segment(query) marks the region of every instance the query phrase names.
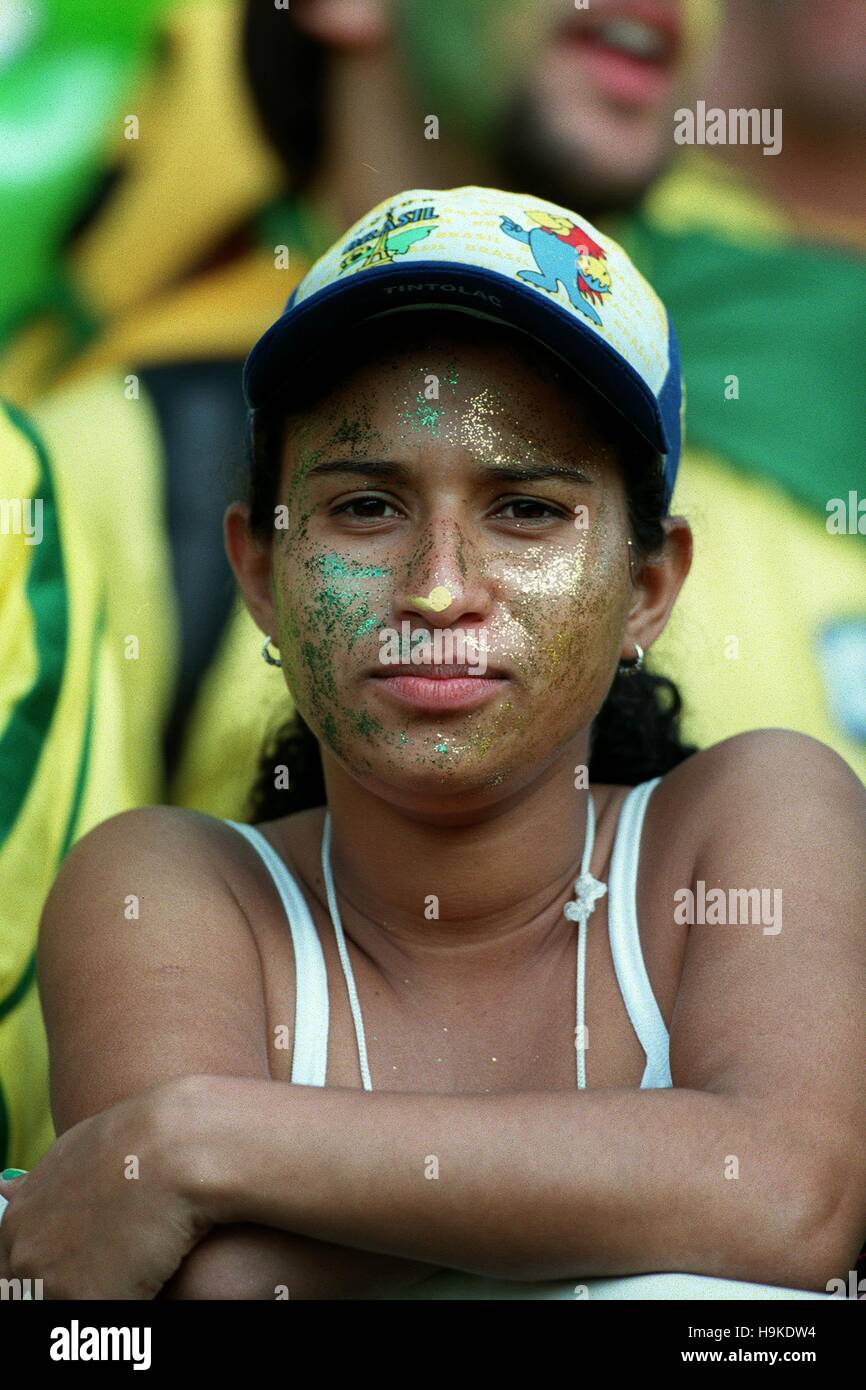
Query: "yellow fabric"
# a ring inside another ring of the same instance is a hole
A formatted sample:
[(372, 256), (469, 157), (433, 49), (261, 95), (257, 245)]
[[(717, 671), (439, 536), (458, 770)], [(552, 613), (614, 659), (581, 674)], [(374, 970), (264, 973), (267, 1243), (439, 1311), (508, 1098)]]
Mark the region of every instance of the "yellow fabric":
[[(0, 356), (0, 394), (26, 408), (80, 367), (85, 371), (160, 359), (161, 345), (172, 352), (176, 343), (206, 350), (211, 336), (206, 325), (195, 327), (200, 291), (212, 285), (211, 303), (222, 297), (226, 337), (231, 312), (237, 314), (228, 350), (241, 356), (281, 308), (282, 276), (270, 265), (275, 287), (270, 297), (252, 286), (244, 303), (245, 274), (264, 259), (252, 256), (241, 271), (201, 273), (198, 268), (283, 188), (280, 162), (261, 135), (242, 63), (241, 40), (242, 0), (188, 0), (170, 11), (165, 22), (165, 60), (146, 71), (139, 89), (130, 95), (127, 113), (139, 117), (138, 139), (126, 139), (122, 130), (113, 130), (105, 166), (119, 169), (120, 179), (91, 223), (82, 231), (64, 265), (73, 295), (100, 324), (87, 348), (69, 360), (68, 326), (61, 312), (48, 312), (25, 324)], [(255, 313), (255, 302), (267, 304), (265, 315)]]
[(648, 192), (643, 205), (647, 218), (662, 230), (675, 234), (704, 230), (735, 240), (778, 242), (781, 237), (792, 237), (797, 233), (794, 224), (779, 204), (774, 203), (739, 172), (730, 168), (719, 158), (697, 149), (687, 149), (680, 154), (667, 172)]
[[(42, 402), (34, 412), (64, 474), (78, 479), (94, 522), (90, 543), (98, 548), (116, 578), (109, 596), (109, 625), (121, 644), (129, 634), (139, 634), (141, 659), (126, 664), (125, 704), (136, 727), (138, 755), (149, 791), (144, 801), (164, 799), (219, 815), (243, 817), (266, 729), (292, 711), (280, 674), (260, 659), (262, 638), (244, 610), (237, 610), (203, 684), (171, 790), (160, 786), (160, 720), (166, 712), (177, 662), (178, 621), (162, 505), (164, 462), (162, 441), (147, 398), (128, 400), (129, 378), (123, 363), (241, 356), (279, 313), (306, 266), (293, 254), (288, 271), (275, 268), (273, 255), (253, 255), (219, 275), (210, 275), (152, 306), (149, 313), (122, 326), (83, 362), (64, 388)], [(111, 359), (114, 370), (88, 375), (85, 368), (105, 364)]]
[(294, 707), (280, 669), (266, 664), (261, 655), (264, 638), (238, 598), (219, 649), (205, 679), (190, 719), (189, 731), (178, 773), (171, 789), (171, 802), (218, 816), (243, 820), (266, 737), (290, 718)]
[(673, 234), (704, 231), (740, 242), (813, 241), (817, 238), (840, 247), (863, 250), (866, 246), (866, 230), (862, 218), (833, 214), (805, 203), (784, 205), (773, 200), (745, 169), (727, 163), (721, 154), (712, 155), (703, 150), (692, 148), (683, 151), (645, 197), (643, 208), (650, 221), (662, 230)]
[(296, 269), (278, 270), (273, 253), (259, 250), (224, 268), (156, 297), (138, 313), (117, 321), (93, 347), (81, 354), (64, 378), (64, 383), (76, 383), (95, 371), (103, 371), (130, 363), (143, 367), (175, 360), (244, 358), (251, 346), (281, 312), (300, 274)]
[(140, 305), (189, 271), (207, 248), (217, 246), (223, 237), (277, 192), (281, 184), (280, 164), (260, 134), (242, 64), (241, 25), (244, 5), (235, 0), (189, 0), (172, 11), (166, 20), (166, 62), (145, 80), (142, 90), (131, 99), (129, 111), (139, 117), (139, 139), (129, 140), (119, 131), (113, 155), (121, 167), (121, 182), (104, 210), (76, 244), (72, 265), (73, 283), (81, 298), (101, 315), (113, 318)]
[(831, 715), (816, 653), (816, 639), (824, 623), (866, 616), (866, 547), (859, 536), (829, 534), (822, 519), (770, 484), (738, 475), (720, 459), (691, 451), (684, 455), (671, 512), (687, 516), (695, 535), (695, 559), (667, 628), (652, 649), (651, 666), (678, 682), (686, 708), (684, 735), (702, 747), (756, 726), (779, 726), (807, 733), (837, 750), (866, 783), (866, 746), (849, 738)]
[(45, 314), (27, 323), (0, 354), (0, 397), (24, 407), (28, 406), (40, 389), (48, 386), (62, 369), (62, 354), (65, 331), (58, 316)]
[[(47, 1151), (56, 1138), (49, 1102), (49, 1065), (47, 1040), (37, 987), (33, 980), (16, 1008), (0, 1024), (0, 1075), (8, 1111), (9, 1133), (7, 1153), (7, 1165), (28, 1171)], [(43, 900), (51, 882), (44, 887)]]
[(134, 760), (138, 804), (162, 800), (161, 737), (176, 672), (177, 612), (171, 577), (171, 559), (164, 521), (162, 450), (157, 422), (147, 398), (129, 399), (126, 379), (114, 374), (103, 374), (58, 392), (35, 408), (32, 414), (52, 457), (59, 488), (74, 494), (78, 513), (88, 520), (83, 546), (110, 580), (107, 587), (107, 634), (117, 654), (122, 690), (117, 717), (122, 718), (129, 761)]
[[(42, 907), (66, 847), (107, 816), (151, 799), (155, 791), (150, 760), (141, 756), (141, 738), (152, 738), (130, 692), (137, 680), (111, 628), (101, 622), (104, 601), (124, 572), (119, 558), (128, 543), (136, 550), (134, 514), (116, 503), (114, 550), (94, 545), (93, 487), (89, 494), (78, 471), (81, 461), (68, 454), (66, 468), (49, 464), (60, 528), (59, 554), (52, 557), (63, 583), (57, 585), (57, 604), (68, 614), (65, 661), (57, 676), (56, 699), (24, 801), (5, 841), (0, 846), (0, 1084), (9, 1130), (6, 1163), (27, 1169), (36, 1163), (53, 1138), (48, 1101), (47, 1045), (31, 965)], [(37, 623), (25, 584), (39, 547), (26, 545), (21, 535), (3, 536), (0, 560), (0, 733), (6, 732), (37, 675)], [(32, 442), (0, 410), (0, 497), (33, 498), (39, 475), (38, 455)], [(128, 497), (138, 506), (141, 494), (130, 479)], [(52, 543), (45, 533), (41, 545)]]

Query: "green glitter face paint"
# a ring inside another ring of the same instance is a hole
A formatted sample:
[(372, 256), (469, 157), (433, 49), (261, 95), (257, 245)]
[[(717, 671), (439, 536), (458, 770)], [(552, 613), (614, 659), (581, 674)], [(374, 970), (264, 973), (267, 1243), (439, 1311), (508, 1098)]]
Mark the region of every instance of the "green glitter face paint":
[(414, 410), (405, 412), (403, 418), (411, 425), (419, 429), (428, 429), (431, 435), (435, 438), (438, 431), (438, 422), (443, 413), (442, 408), (434, 405), (420, 393), (416, 398), (416, 405)]
[[(433, 438), (438, 437), (440, 420), (446, 415), (446, 406), (439, 404), (443, 386), (453, 405), (458, 378), (457, 362), (453, 359), (448, 364), (444, 373), (425, 370), (422, 374), (422, 389), (418, 390), (412, 407), (398, 413), (398, 418), (412, 428), (428, 431)], [(410, 386), (418, 380), (418, 370), (413, 367), (408, 372)], [(456, 413), (452, 409), (451, 416)]]
[[(365, 330), (365, 356), (347, 378), (309, 412), (287, 440), (283, 488), (289, 522), (272, 558), (277, 634), (289, 688), (324, 747), (359, 778), (428, 794), (521, 783), (584, 730), (600, 705), (618, 658), (631, 592), (628, 579), (625, 494), (612, 454), (581, 415), (579, 392), (533, 366), (531, 349), (494, 327), (447, 314), (449, 325), (419, 337), (414, 315), (394, 315), (385, 328)], [(409, 620), (413, 641), (440, 628), (482, 638), (490, 666), (505, 670), (501, 694), (471, 710), (402, 708), (381, 693), (381, 639)], [(506, 474), (526, 465), (559, 467), (578, 461), (584, 479), (511, 480)], [(586, 507), (590, 525), (579, 530), (572, 522), (576, 503)], [(484, 468), (507, 472), (485, 481)]]
[(318, 590), (316, 597), (321, 612), (323, 630), (328, 630), (330, 618), (341, 627), (349, 651), (360, 636), (376, 627), (379, 621), (375, 614), (369, 613), (369, 595), (364, 592), (359, 580), (384, 576), (391, 571), (381, 566), (365, 565), (333, 552), (326, 555), (318, 555), (313, 558), (324, 579), (324, 586)]

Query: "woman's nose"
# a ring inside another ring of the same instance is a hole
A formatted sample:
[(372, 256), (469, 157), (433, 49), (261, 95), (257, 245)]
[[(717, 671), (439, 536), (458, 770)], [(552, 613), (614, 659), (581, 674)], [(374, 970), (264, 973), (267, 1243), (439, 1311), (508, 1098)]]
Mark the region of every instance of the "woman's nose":
[(422, 614), (433, 625), (449, 626), (459, 621), (483, 621), (490, 612), (491, 597), (479, 568), (476, 547), (458, 524), (452, 521), (444, 521), (433, 530), (420, 563), (408, 565), (395, 599), (398, 606), (407, 613)]

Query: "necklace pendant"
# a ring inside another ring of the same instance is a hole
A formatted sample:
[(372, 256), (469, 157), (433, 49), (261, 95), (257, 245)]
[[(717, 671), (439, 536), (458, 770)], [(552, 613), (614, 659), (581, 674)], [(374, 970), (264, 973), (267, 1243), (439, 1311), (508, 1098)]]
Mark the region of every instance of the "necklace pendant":
[(575, 883), (575, 901), (571, 901), (564, 906), (564, 914), (569, 920), (582, 922), (586, 922), (598, 902), (607, 892), (607, 885), (594, 878), (591, 874), (587, 873), (579, 876)]

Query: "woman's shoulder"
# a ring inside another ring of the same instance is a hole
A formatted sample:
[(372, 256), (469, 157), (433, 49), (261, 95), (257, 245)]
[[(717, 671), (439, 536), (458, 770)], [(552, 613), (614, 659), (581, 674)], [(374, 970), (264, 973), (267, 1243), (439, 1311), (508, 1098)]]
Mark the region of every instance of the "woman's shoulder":
[[(190, 809), (163, 805), (127, 809), (110, 817), (85, 833), (71, 848), (54, 883), (58, 893), (67, 897), (99, 885), (102, 891), (114, 891), (134, 882), (145, 887), (153, 900), (169, 907), (174, 899), (206, 894), (211, 910), (221, 899), (232, 905), (258, 901), (263, 878), (267, 876), (259, 856), (231, 821)], [(303, 811), (254, 827), (291, 869), (306, 851), (312, 822), (321, 819), (321, 811)]]
[(104, 871), (117, 862), (142, 868), (154, 861), (165, 863), (166, 859), (180, 866), (187, 863), (191, 868), (200, 857), (207, 859), (216, 848), (230, 845), (237, 836), (228, 823), (208, 814), (184, 808), (165, 805), (152, 805), (128, 809), (110, 816), (90, 829), (74, 843), (64, 863), (77, 866), (100, 864)]
[(97, 824), (75, 842), (60, 867), (47, 900), (47, 917), (59, 906), (67, 912), (78, 911), (78, 903), (91, 904), (91, 918), (113, 913), (118, 900), (148, 903), (149, 910), (165, 921), (183, 918), (192, 930), (208, 918), (213, 926), (219, 920), (237, 923), (244, 915), (243, 906), (255, 901), (257, 876), (260, 871), (257, 855), (228, 821), (197, 811), (162, 804), (124, 810)]
[(853, 787), (863, 789), (862, 784), (845, 760), (827, 745), (809, 735), (790, 729), (767, 727), (736, 734), (698, 751), (687, 758), (663, 779), (675, 777), (690, 785), (705, 780), (713, 784), (730, 779), (740, 785), (745, 783), (764, 784), (768, 776), (776, 786), (788, 779), (798, 780), (807, 775), (850, 782)]
[(681, 826), (684, 822), (697, 842), (704, 843), (716, 836), (742, 838), (757, 834), (763, 843), (802, 835), (808, 827), (817, 828), (825, 816), (837, 824), (866, 827), (866, 788), (843, 758), (826, 745), (808, 735), (780, 728), (764, 728), (737, 734), (693, 754), (662, 777), (656, 792), (658, 818)]
[[(113, 814), (90, 829), (75, 842), (70, 854), (92, 853), (111, 845), (145, 853), (154, 848), (182, 844), (185, 849), (227, 845), (240, 841), (235, 826), (240, 823), (189, 808), (160, 804), (132, 808)], [(274, 836), (294, 839), (311, 820), (321, 816), (323, 807), (295, 812), (252, 828), (263, 830), (269, 839)]]
[(39, 926), (38, 963), (40, 990), (52, 1052), (52, 1085), (64, 1126), (140, 1088), (183, 1074), (268, 1075), (266, 977), (261, 948), (261, 922), (269, 907), (256, 876), (253, 851), (229, 825), (215, 818), (183, 809), (156, 806), (126, 811), (99, 824), (75, 844), (64, 861), (45, 904)]

